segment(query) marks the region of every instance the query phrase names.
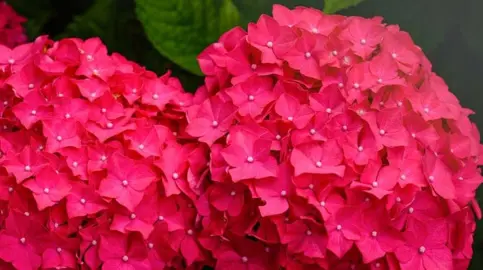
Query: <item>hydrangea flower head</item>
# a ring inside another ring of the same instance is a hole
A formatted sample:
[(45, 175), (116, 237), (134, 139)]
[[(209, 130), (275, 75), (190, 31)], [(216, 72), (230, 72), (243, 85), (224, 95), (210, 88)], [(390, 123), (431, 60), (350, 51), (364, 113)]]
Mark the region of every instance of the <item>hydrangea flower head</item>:
[[(199, 55), (199, 64), (206, 77), (187, 112), (188, 124), (185, 131), (210, 149), (209, 178), (196, 203), (207, 238), (201, 242), (216, 260), (214, 269), (223, 269), (229, 266), (238, 269), (360, 269), (461, 269), (469, 265), (476, 216), (480, 213), (475, 197), (475, 190), (483, 180), (479, 167), (483, 162), (478, 128), (467, 117), (474, 112), (461, 106), (442, 79), (432, 71), (430, 62), (408, 34), (394, 25), (386, 25), (380, 17), (368, 18), (328, 15), (312, 8), (298, 7), (292, 10), (275, 4), (272, 17), (263, 15), (245, 31), (240, 28), (231, 29)], [(266, 253), (252, 253), (239, 246), (254, 246), (251, 250), (264, 249)]]
[[(174, 267), (184, 260), (179, 246), (170, 245), (169, 237), (178, 237), (194, 226), (195, 212), (188, 205), (186, 196), (178, 195), (166, 198), (170, 191), (165, 179), (178, 170), (180, 181), (177, 195), (199, 171), (190, 171), (186, 160), (175, 162), (167, 157), (182, 148), (191, 162), (197, 161), (198, 145), (186, 146), (181, 137), (186, 123), (183, 104), (189, 105), (192, 96), (183, 91), (180, 83), (168, 73), (160, 77), (117, 54), (109, 55), (107, 49), (98, 38), (83, 40), (73, 38), (54, 41), (40, 36), (33, 42), (0, 52), (0, 59), (11, 59), (1, 63), (0, 78), (1, 129), (0, 136), (0, 269), (33, 269), (121, 269), (158, 269), (159, 265)], [(182, 215), (178, 215), (179, 202), (185, 202)], [(188, 242), (196, 246), (194, 235)]]

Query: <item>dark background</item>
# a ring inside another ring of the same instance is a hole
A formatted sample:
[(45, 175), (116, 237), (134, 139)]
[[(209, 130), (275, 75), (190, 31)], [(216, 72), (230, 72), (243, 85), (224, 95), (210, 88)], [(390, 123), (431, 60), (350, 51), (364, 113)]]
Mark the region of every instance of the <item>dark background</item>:
[[(475, 111), (476, 115), (472, 118), (483, 131), (483, 58), (483, 0), (364, 0), (357, 5), (337, 12), (344, 15), (375, 16), (383, 16), (387, 23), (400, 25), (402, 29), (409, 32), (417, 44), (421, 46), (433, 65), (433, 70), (444, 78), (452, 91), (460, 100), (462, 105)], [(149, 2), (149, 0), (86, 0), (78, 1), (56, 0), (7, 0), (18, 12), (29, 20), (26, 26), (30, 40), (41, 34), (47, 34), (53, 38), (72, 37), (88, 38), (94, 36), (100, 36), (111, 51), (119, 52), (131, 60), (135, 61), (160, 74), (169, 69), (173, 70), (174, 75), (180, 78), (186, 90), (193, 91), (202, 83), (203, 79), (168, 60), (177, 60), (175, 56), (164, 53), (165, 57), (156, 49), (158, 44), (150, 42), (142, 25), (136, 17), (135, 2)], [(231, 0), (239, 12), (238, 24), (245, 27), (249, 21), (256, 21), (261, 13), (270, 13), (272, 4), (277, 3), (292, 7), (299, 5), (310, 6), (322, 9), (324, 0)], [(483, 269), (483, 222), (480, 220), (474, 244), (475, 253), (471, 269)], [(172, 10), (187, 16), (173, 16), (188, 19), (175, 22), (179, 25), (160, 24), (154, 29), (169, 36), (165, 38), (174, 38), (176, 31), (171, 30), (178, 26), (189, 26), (191, 15), (187, 12)], [(178, 2), (199, 3), (207, 8), (218, 5), (221, 0), (157, 0), (156, 4), (166, 8), (164, 15), (170, 15), (168, 9)], [(216, 40), (216, 34), (203, 39), (191, 49), (195, 53)], [(480, 205), (483, 198), (483, 188), (478, 194)], [(357, 0), (341, 0), (339, 1), (357, 2)]]

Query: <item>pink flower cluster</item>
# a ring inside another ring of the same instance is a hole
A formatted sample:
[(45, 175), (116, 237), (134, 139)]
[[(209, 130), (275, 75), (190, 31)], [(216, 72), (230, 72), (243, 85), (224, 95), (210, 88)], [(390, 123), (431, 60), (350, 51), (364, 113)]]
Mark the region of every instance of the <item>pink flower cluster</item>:
[(14, 11), (12, 7), (8, 5), (5, 1), (0, 1), (0, 44), (11, 48), (24, 43), (28, 40), (22, 23), (23, 23), (27, 20), (24, 17), (20, 16)]
[(273, 18), (262, 14), (257, 23), (250, 23), (247, 32), (241, 28), (233, 28), (200, 54), (199, 63), (206, 77), (205, 85), (198, 90), (187, 113), (188, 124), (185, 131), (210, 147), (210, 185), (197, 201), (198, 211), (203, 221), (203, 232), (212, 236), (218, 243), (212, 247), (217, 269), (318, 269), (397, 269), (418, 270), (466, 269), (472, 256), (472, 244), (475, 227), (475, 214), (480, 217), (480, 210), (474, 198), (476, 188), (483, 182), (479, 167), (483, 162), (483, 151), (478, 130), (468, 117), (473, 112), (462, 107), (441, 78), (431, 71), (431, 64), (406, 32), (400, 31), (398, 26), (383, 24), (379, 17), (369, 19), (324, 14), (318, 10), (300, 7), (293, 10), (277, 5), (273, 8)]
[(206, 76), (205, 84), (193, 96), (183, 91), (179, 81), (168, 73), (160, 77), (115, 53), (110, 55), (99, 39), (66, 39), (55, 42), (44, 37), (12, 49), (0, 45), (0, 269), (135, 269), (201, 269), (206, 266), (219, 270), (335, 269), (438, 270), (467, 268), (471, 258), (475, 216), (482, 216), (474, 198), (476, 189), (483, 180), (478, 167), (483, 161), (483, 150), (477, 128), (469, 120), (470, 110), (462, 108), (440, 77), (431, 72), (430, 63), (408, 35), (397, 27), (384, 25), (381, 18), (368, 19), (324, 14), (317, 10), (306, 8), (289, 9), (275, 5), (274, 18), (263, 15), (256, 24), (250, 24), (246, 33), (241, 27), (231, 30), (200, 54), (199, 63)]
[(167, 263), (177, 269), (182, 268), (182, 257), (176, 255), (190, 240), (184, 225), (194, 220), (196, 212), (188, 198), (180, 196), (162, 197), (162, 174), (168, 171), (170, 180), (176, 168), (174, 161), (184, 153), (187, 159), (183, 161), (190, 165), (190, 178), (201, 178), (200, 163), (206, 164), (207, 160), (203, 158), (206, 148), (195, 144), (178, 144), (176, 139), (182, 139), (185, 115), (181, 108), (192, 96), (183, 92), (180, 82), (168, 74), (159, 77), (117, 54), (108, 55), (106, 47), (96, 38), (87, 40), (67, 39), (56, 42), (40, 36), (35, 42), (22, 45), (11, 50), (4, 46), (0, 47), (0, 269), (94, 269), (140, 269), (163, 269)]

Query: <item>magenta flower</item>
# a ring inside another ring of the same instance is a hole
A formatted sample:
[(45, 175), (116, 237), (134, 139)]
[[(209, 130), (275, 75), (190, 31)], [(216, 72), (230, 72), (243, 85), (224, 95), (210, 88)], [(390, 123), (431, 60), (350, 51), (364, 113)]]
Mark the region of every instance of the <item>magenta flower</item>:
[(404, 234), (406, 244), (398, 248), (395, 253), (400, 262), (401, 269), (451, 269), (452, 265), (452, 257), (451, 252), (446, 245), (448, 232), (448, 225), (446, 221), (442, 220), (438, 220), (433, 222), (423, 223), (413, 219), (408, 225), (406, 232)]
[(41, 221), (36, 217), (14, 211), (11, 211), (8, 216), (5, 222), (5, 227), (0, 234), (0, 258), (5, 261), (12, 264), (17, 269), (32, 269), (39, 268), (42, 263), (41, 255), (42, 237), (46, 234), (41, 225)]
[(154, 181), (155, 176), (150, 168), (143, 164), (135, 163), (137, 162), (119, 154), (114, 154), (111, 159), (107, 168), (107, 177), (101, 181), (99, 188), (99, 194), (102, 196), (114, 199), (129, 210), (133, 211), (137, 205), (142, 201), (144, 190)]
[(103, 264), (102, 269), (110, 270), (127, 268), (145, 270), (151, 269), (147, 256), (147, 248), (139, 234), (132, 234), (126, 235), (115, 232), (109, 232), (100, 236), (99, 257)]

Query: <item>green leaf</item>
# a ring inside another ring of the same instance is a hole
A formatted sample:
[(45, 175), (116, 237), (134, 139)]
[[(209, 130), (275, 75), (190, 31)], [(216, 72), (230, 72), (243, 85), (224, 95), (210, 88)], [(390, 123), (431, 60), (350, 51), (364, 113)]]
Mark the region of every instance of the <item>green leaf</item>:
[(12, 1), (7, 1), (9, 5), (11, 5), (17, 13), (27, 18), (28, 20), (24, 25), (26, 29), (27, 35), (31, 40), (42, 34), (42, 28), (49, 20), (54, 14), (54, 10), (49, 0), (10, 0)]
[(325, 0), (324, 8), (324, 12), (329, 13), (334, 13), (340, 10), (346, 9), (346, 8), (354, 6), (358, 4), (364, 0)]
[(196, 60), (197, 55), (207, 46), (217, 40), (221, 34), (239, 23), (239, 14), (237, 9), (230, 0), (136, 0), (136, 13), (144, 28), (148, 38), (157, 50), (166, 57), (183, 68), (195, 74), (202, 74)]
[[(229, 27), (234, 26), (240, 23), (240, 15), (236, 6), (235, 6), (231, 0), (224, 0), (221, 7), (220, 12), (220, 26), (222, 27), (231, 26)], [(223, 29), (223, 28), (219, 30), (221, 31), (225, 31), (229, 29)]]

